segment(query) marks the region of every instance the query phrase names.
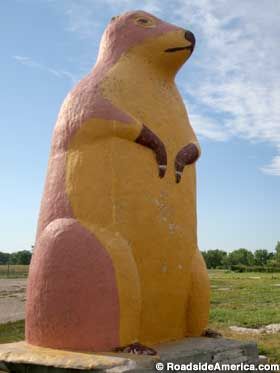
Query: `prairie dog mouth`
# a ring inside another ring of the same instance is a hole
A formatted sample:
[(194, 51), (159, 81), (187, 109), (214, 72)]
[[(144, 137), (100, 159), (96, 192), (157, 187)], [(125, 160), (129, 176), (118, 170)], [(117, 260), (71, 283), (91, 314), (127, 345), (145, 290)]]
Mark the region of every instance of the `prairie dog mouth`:
[(164, 51), (167, 52), (174, 52), (184, 50), (191, 50), (192, 53), (193, 49), (193, 45), (191, 45), (189, 46), (181, 47), (169, 48)]

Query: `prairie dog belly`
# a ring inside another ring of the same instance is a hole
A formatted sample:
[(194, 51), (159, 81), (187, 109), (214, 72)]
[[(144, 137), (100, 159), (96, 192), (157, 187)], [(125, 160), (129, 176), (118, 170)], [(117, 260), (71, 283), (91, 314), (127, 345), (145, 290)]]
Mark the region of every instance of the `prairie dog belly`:
[[(70, 145), (67, 156), (66, 189), (75, 217), (90, 229), (91, 224), (101, 227), (112, 227), (133, 243), (139, 239), (157, 243), (162, 242), (162, 235), (168, 235), (170, 239), (183, 240), (185, 245), (196, 246), (196, 216), (194, 207), (196, 203), (195, 170), (193, 165), (185, 168), (183, 179), (180, 184), (175, 184), (174, 167), (174, 157), (169, 157), (166, 175), (163, 179), (159, 178), (154, 154), (151, 150), (133, 142), (114, 137), (97, 139), (91, 143), (84, 144), (80, 142), (79, 133)], [(168, 157), (171, 153), (167, 147)], [(140, 236), (138, 232), (142, 232)]]
[(156, 162), (152, 151), (135, 143), (117, 138), (101, 138), (92, 143), (79, 146), (79, 133), (68, 150), (67, 163), (67, 192), (75, 218), (99, 238), (106, 249), (106, 243), (98, 233), (99, 229), (106, 229), (119, 234), (126, 240), (131, 248), (137, 265), (142, 297), (141, 332), (146, 339), (141, 341), (145, 344), (160, 340), (183, 337), (186, 323), (186, 307), (190, 277), (191, 260), (196, 248), (195, 183), (195, 166), (185, 168), (183, 179), (179, 185), (175, 183), (173, 159), (169, 157), (168, 169), (164, 179), (159, 179)]

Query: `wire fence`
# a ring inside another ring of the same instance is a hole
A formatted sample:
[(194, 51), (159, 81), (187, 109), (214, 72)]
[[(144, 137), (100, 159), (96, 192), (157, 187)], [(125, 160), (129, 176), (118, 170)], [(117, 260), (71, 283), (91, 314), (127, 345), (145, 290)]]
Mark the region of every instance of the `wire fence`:
[(28, 276), (29, 265), (14, 265), (8, 264), (6, 265), (0, 265), (0, 278), (24, 278)]

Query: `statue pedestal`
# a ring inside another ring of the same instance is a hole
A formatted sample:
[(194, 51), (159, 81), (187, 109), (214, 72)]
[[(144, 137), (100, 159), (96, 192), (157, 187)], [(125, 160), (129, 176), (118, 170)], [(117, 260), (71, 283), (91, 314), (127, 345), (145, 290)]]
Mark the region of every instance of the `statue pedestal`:
[[(209, 338), (201, 337), (199, 338), (188, 338), (180, 341), (163, 344), (155, 347), (158, 352), (158, 356), (137, 356), (129, 354), (119, 353), (81, 353), (37, 347), (29, 345), (24, 342), (20, 342), (0, 345), (0, 370), (12, 373), (78, 373), (109, 372), (113, 373), (120, 372), (134, 372), (181, 371), (177, 367), (171, 368), (172, 364), (196, 364), (201, 363), (246, 364), (259, 364), (258, 352), (256, 344), (252, 342), (237, 341), (223, 338)], [(163, 363), (156, 369), (157, 363)], [(195, 371), (195, 369), (188, 369), (188, 371)]]

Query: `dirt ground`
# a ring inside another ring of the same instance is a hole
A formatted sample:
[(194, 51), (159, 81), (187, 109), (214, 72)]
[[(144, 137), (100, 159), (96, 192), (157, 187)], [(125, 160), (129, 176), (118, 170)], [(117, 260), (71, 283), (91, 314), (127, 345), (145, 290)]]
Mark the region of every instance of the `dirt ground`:
[(12, 321), (20, 320), (25, 318), (25, 313), (24, 311), (25, 301), (26, 285), (27, 279), (0, 279), (0, 324)]

